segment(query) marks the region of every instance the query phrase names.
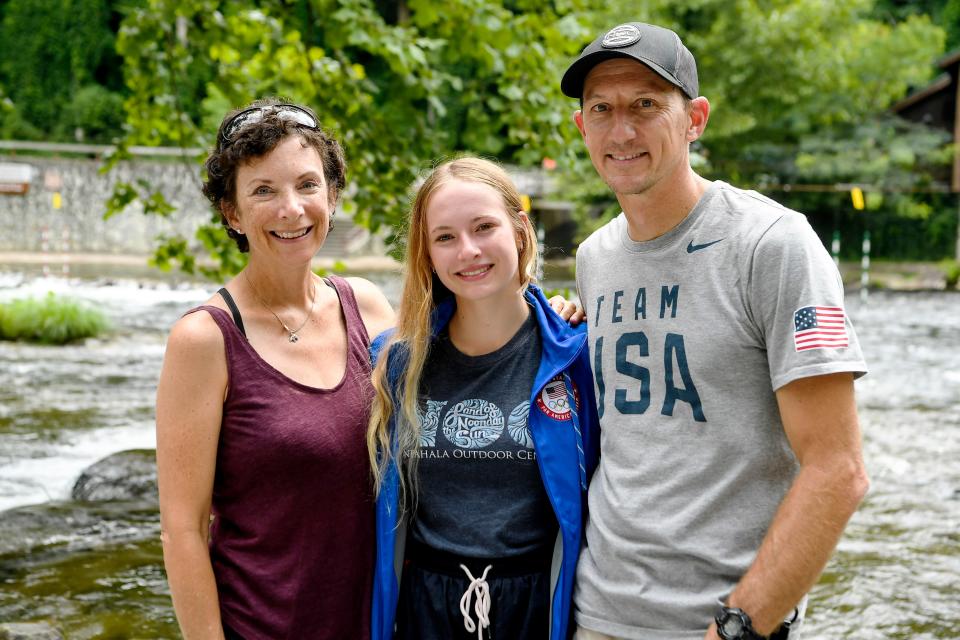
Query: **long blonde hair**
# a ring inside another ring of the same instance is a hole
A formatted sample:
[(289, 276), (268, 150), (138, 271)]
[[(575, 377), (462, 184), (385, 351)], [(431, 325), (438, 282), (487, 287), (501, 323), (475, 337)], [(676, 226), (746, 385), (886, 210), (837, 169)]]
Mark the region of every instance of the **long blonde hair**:
[[(515, 231), (518, 245), (519, 288), (525, 289), (535, 278), (538, 256), (536, 234), (523, 209), (521, 196), (506, 172), (496, 163), (476, 157), (460, 157), (440, 164), (426, 178), (416, 194), (410, 211), (405, 261), (406, 271), (395, 333), (382, 351), (373, 373), (374, 399), (367, 434), (367, 445), (376, 493), (380, 491), (388, 465), (395, 460), (399, 470), (401, 506), (412, 509), (416, 501), (416, 452), (419, 448), (421, 426), (418, 411), (420, 381), (432, 339), (431, 316), (439, 301), (452, 294), (434, 274), (429, 256), (426, 211), (432, 196), (442, 187), (456, 180), (489, 185), (501, 195), (505, 211)], [(388, 353), (397, 344), (406, 355), (404, 372), (395, 391), (387, 378)], [(389, 423), (396, 412), (396, 433), (391, 436)]]

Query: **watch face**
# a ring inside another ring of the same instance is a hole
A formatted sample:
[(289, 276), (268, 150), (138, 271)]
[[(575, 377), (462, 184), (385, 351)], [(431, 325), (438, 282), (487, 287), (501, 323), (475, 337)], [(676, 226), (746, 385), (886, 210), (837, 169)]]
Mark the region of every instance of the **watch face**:
[(739, 638), (744, 629), (743, 621), (737, 616), (729, 613), (726, 618), (719, 625), (722, 637), (732, 639)]
[(729, 634), (729, 635), (736, 636), (743, 630), (743, 620), (735, 616), (731, 616), (723, 621), (723, 630)]

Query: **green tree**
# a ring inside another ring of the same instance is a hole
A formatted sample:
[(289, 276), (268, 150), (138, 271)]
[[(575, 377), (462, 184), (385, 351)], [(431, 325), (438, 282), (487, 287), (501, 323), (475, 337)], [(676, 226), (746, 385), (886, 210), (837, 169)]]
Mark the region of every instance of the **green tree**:
[[(77, 129), (87, 129), (88, 122), (79, 120), (73, 109), (73, 100), (83, 87), (98, 85), (104, 87), (100, 92), (118, 89), (122, 86), (119, 60), (114, 51), (113, 19), (120, 6), (106, 0), (10, 0), (2, 8), (0, 27), (0, 80), (13, 107), (0, 117), (0, 133), (6, 137), (73, 140)], [(107, 140), (118, 135), (119, 131), (99, 132), (97, 136), (84, 135), (88, 140), (92, 137)]]
[(73, 137), (81, 141), (110, 141), (121, 135), (124, 121), (123, 98), (119, 93), (111, 91), (99, 84), (88, 84), (77, 91), (71, 98), (69, 107), (61, 117), (58, 127), (62, 138)]
[[(128, 15), (117, 43), (124, 58), (127, 85), (131, 93), (127, 103), (128, 143), (210, 147), (220, 118), (227, 109), (265, 95), (280, 95), (312, 105), (344, 144), (351, 167), (347, 206), (359, 221), (375, 229), (384, 224), (399, 229), (408, 203), (408, 191), (420, 170), (440, 155), (465, 150), (528, 164), (564, 150), (576, 132), (561, 126), (566, 117), (556, 78), (587, 35), (572, 14), (586, 5), (578, 0), (551, 3), (524, 1), (505, 3), (488, 0), (451, 0), (440, 7), (433, 1), (310, 0), (282, 1), (151, 0), (145, 7)], [(217, 278), (236, 270), (240, 263), (216, 230), (219, 221), (215, 215), (198, 236), (204, 250), (214, 255), (215, 265), (204, 273)], [(194, 268), (185, 238), (167, 238), (158, 252), (159, 264)], [(128, 196), (155, 197), (140, 185), (119, 185)], [(195, 69), (210, 69), (204, 87), (197, 87)], [(201, 104), (200, 113), (190, 113), (191, 100)], [(130, 197), (114, 200), (122, 206)]]
[(953, 50), (960, 47), (960, 0), (879, 0), (876, 4), (875, 15), (882, 20), (895, 21), (901, 20), (911, 15), (925, 14), (929, 16), (946, 31), (946, 46), (948, 51)]
[[(927, 188), (941, 175), (949, 150), (947, 138), (882, 116), (890, 105), (930, 77), (933, 62), (943, 52), (944, 32), (927, 16), (913, 13), (877, 18), (875, 4), (869, 0), (774, 0), (769, 2), (708, 0), (658, 1), (645, 2), (642, 19), (676, 29), (697, 57), (701, 90), (713, 107), (705, 135), (696, 146), (701, 173), (752, 188), (776, 187), (783, 183), (858, 183), (900, 192), (871, 202), (876, 208), (916, 216), (929, 212), (929, 206), (909, 193), (908, 189)], [(620, 210), (601, 186), (592, 180), (576, 182), (573, 194), (584, 203), (580, 217), (588, 221), (587, 231)], [(594, 14), (591, 19), (611, 26), (631, 15), (617, 6)], [(808, 213), (825, 204), (820, 198), (792, 198), (790, 203)], [(598, 221), (589, 212), (605, 211)], [(577, 169), (589, 171), (584, 162)]]
[[(344, 143), (352, 167), (347, 205), (367, 226), (400, 229), (410, 186), (421, 169), (437, 157), (463, 150), (529, 166), (548, 156), (561, 160), (578, 199), (610, 203), (612, 197), (594, 175), (569, 117), (576, 104), (559, 93), (559, 79), (569, 60), (601, 30), (630, 19), (652, 22), (676, 29), (698, 57), (702, 91), (714, 106), (706, 136), (696, 149), (704, 173), (751, 186), (781, 175), (802, 177), (802, 142), (824, 136), (849, 135), (930, 74), (930, 61), (943, 51), (944, 32), (926, 16), (913, 14), (894, 20), (877, 18), (872, 0), (654, 0), (631, 6), (597, 0), (449, 0), (443, 4), (428, 0), (152, 0), (126, 18), (118, 42), (130, 95), (126, 104), (130, 143), (210, 147), (218, 120), (227, 109), (263, 95), (281, 95), (313, 105)], [(172, 237), (159, 249), (159, 263), (193, 268), (196, 251), (215, 255), (214, 278), (236, 270), (240, 264), (212, 220), (195, 241)], [(160, 202), (145, 185), (124, 185), (116, 208), (136, 196)], [(895, 151), (880, 144), (881, 154)]]

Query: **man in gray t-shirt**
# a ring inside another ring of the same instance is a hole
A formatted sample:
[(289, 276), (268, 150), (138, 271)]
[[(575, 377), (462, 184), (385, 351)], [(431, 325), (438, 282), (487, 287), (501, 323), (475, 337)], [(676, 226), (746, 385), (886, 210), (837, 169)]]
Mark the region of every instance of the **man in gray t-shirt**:
[(562, 78), (563, 92), (582, 101), (574, 117), (598, 173), (616, 194), (624, 212), (581, 244), (577, 257), (578, 291), (587, 314), (601, 429), (601, 462), (589, 489), (589, 520), (577, 574), (575, 598), (578, 638), (631, 638), (661, 640), (796, 638), (805, 606), (805, 594), (816, 581), (867, 487), (852, 380), (866, 371), (856, 335), (844, 309), (843, 286), (835, 266), (804, 217), (760, 195), (699, 177), (690, 167), (688, 147), (706, 128), (711, 105), (699, 95), (695, 60), (674, 32), (647, 24), (631, 23), (612, 28), (587, 47)]

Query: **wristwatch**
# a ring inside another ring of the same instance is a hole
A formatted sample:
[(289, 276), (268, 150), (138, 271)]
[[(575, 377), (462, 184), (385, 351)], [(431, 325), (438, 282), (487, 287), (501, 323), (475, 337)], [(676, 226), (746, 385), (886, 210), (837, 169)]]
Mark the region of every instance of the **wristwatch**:
[(763, 637), (755, 633), (752, 627), (752, 622), (748, 614), (741, 609), (732, 607), (721, 606), (715, 617), (718, 634), (723, 640), (761, 640)]
[(723, 640), (786, 640), (789, 635), (790, 622), (784, 622), (771, 636), (763, 636), (754, 631), (750, 616), (741, 609), (721, 605), (715, 617), (718, 633)]

